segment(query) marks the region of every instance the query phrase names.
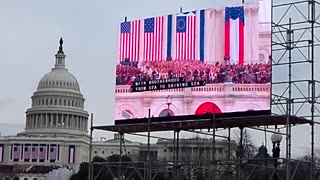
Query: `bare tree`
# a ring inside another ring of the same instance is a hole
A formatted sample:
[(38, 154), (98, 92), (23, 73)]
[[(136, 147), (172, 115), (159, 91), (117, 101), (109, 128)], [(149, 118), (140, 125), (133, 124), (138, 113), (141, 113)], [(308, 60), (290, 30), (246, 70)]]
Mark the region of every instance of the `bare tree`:
[[(312, 160), (311, 154), (309, 153), (307, 153), (305, 154), (300, 157), (298, 157), (298, 160), (307, 161), (311, 162)], [(320, 149), (315, 149), (314, 159), (314, 163), (319, 164), (320, 164)]]
[(251, 135), (247, 129), (243, 129), (242, 138), (242, 143), (241, 140), (241, 136), (237, 134), (234, 136), (237, 138), (235, 138), (238, 145), (235, 150), (237, 153), (239, 157), (241, 154), (242, 158), (244, 158), (248, 159), (254, 157), (257, 152), (257, 147), (254, 143)]
[(243, 145), (244, 151), (243, 151), (245, 159), (246, 158), (250, 158), (254, 157), (257, 152), (257, 147), (253, 142), (252, 137), (247, 130), (248, 129), (244, 129), (243, 136)]
[[(207, 179), (213, 175), (211, 170), (215, 169), (216, 173), (216, 177), (220, 179), (227, 179), (229, 171), (233, 168), (223, 161), (229, 157), (228, 155), (229, 151), (228, 148), (229, 144), (227, 140), (216, 140), (215, 155), (216, 163), (212, 163), (213, 149), (212, 138), (203, 137), (199, 136), (195, 136), (189, 139), (184, 139), (180, 141), (180, 147), (181, 151), (179, 155), (185, 166), (185, 167), (190, 168), (186, 171), (193, 174), (188, 176), (198, 180)], [(231, 159), (235, 158), (231, 156), (235, 154), (234, 150), (236, 146), (235, 141), (231, 141), (230, 145), (231, 147), (230, 151)]]
[(307, 153), (297, 158), (297, 160), (291, 160), (290, 163), (291, 171), (294, 172), (293, 176), (291, 179), (295, 180), (304, 179), (310, 179), (310, 173), (312, 173), (314, 179), (320, 179), (320, 169), (319, 165), (320, 161), (320, 149), (315, 149), (314, 159), (314, 163), (312, 165), (312, 158), (310, 153)]
[(211, 154), (212, 146), (212, 139), (211, 139), (197, 135), (194, 136), (194, 137), (186, 139), (180, 139), (179, 142), (179, 149), (180, 149), (179, 153), (179, 157), (180, 161), (191, 164), (191, 163), (195, 165), (201, 165), (206, 161), (210, 161), (212, 153)]

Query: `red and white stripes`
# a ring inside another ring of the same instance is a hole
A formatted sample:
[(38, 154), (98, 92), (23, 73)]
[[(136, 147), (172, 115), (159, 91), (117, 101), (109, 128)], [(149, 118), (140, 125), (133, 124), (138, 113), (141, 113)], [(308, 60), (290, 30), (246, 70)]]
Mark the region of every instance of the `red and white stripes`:
[(180, 27), (185, 29), (185, 31), (181, 32), (177, 31), (176, 34), (176, 40), (175, 45), (176, 43), (176, 48), (175, 59), (180, 60), (195, 60), (196, 58), (196, 31), (197, 33), (196, 27), (197, 23), (196, 22), (196, 15), (192, 12), (190, 12), (190, 13), (186, 15), (186, 22), (178, 22), (182, 20), (181, 19), (177, 19), (177, 28), (179, 28), (179, 26), (183, 26), (184, 25), (179, 25), (179, 23), (185, 23), (184, 27)]
[(165, 20), (164, 16), (159, 16), (154, 18), (154, 23), (153, 32), (144, 32), (144, 36), (143, 61), (152, 61), (161, 60), (165, 59), (164, 54), (164, 20)]

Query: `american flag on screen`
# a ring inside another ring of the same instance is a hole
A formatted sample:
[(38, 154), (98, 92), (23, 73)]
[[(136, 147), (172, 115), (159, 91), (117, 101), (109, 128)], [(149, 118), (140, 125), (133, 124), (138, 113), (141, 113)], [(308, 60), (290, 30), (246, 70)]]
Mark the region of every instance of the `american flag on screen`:
[(127, 22), (122, 22), (120, 25), (119, 45), (119, 62), (125, 61), (126, 60), (132, 62), (136, 62), (139, 60), (140, 42), (140, 38), (141, 20), (137, 20), (133, 21)]
[(244, 39), (244, 30), (245, 22), (244, 9), (243, 5), (238, 7), (226, 7), (225, 10), (225, 55), (226, 57), (230, 57), (230, 62), (233, 64), (243, 64), (244, 62), (244, 48), (245, 44)]
[(157, 16), (159, 17), (155, 17), (144, 19), (144, 48), (143, 61), (148, 61), (161, 60), (165, 59), (164, 56), (164, 23), (165, 19), (164, 16)]
[(184, 13), (177, 15), (176, 20), (176, 48), (175, 59), (180, 60), (195, 60), (196, 58), (196, 18), (196, 13), (197, 12), (193, 11), (192, 12)]

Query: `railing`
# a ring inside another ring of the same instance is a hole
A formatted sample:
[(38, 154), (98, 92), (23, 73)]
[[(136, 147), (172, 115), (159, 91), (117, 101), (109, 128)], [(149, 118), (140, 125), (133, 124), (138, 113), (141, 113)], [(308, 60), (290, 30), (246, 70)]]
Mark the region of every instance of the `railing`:
[(223, 84), (208, 84), (208, 85), (200, 87), (193, 87), (191, 88), (191, 92), (221, 92), (225, 91), (225, 88)]
[[(208, 84), (205, 86), (197, 87), (185, 88), (169, 89), (157, 90), (152, 92), (183, 92), (187, 90), (196, 93), (206, 93), (210, 92), (229, 93), (237, 94), (241, 93), (270, 93), (271, 84), (236, 84), (230, 83), (228, 84)], [(118, 85), (117, 87), (116, 85), (115, 93), (118, 94), (123, 94), (130, 93), (130, 86), (128, 85)]]
[(235, 92), (270, 92), (271, 85), (269, 84), (235, 84), (234, 86), (233, 84), (232, 91)]
[[(92, 162), (93, 168), (98, 170), (94, 174), (94, 178), (102, 178), (103, 175), (113, 177), (124, 177), (124, 179), (135, 179), (139, 180), (148, 179), (219, 179), (223, 180), (228, 179), (228, 180), (247, 179), (263, 180), (268, 179), (276, 179), (280, 180), (284, 179), (299, 180), (304, 179), (302, 180), (320, 179), (320, 170), (317, 164), (305, 161), (295, 160), (290, 160), (290, 167), (287, 169), (287, 160), (283, 159), (267, 158), (252, 158), (248, 159), (232, 158), (224, 158), (217, 160), (213, 164), (210, 157), (205, 155), (203, 158), (196, 160), (191, 160), (192, 157), (182, 161), (156, 161), (152, 160), (148, 161), (140, 161), (104, 162)], [(287, 178), (287, 170), (290, 170), (290, 176)], [(310, 172), (312, 172), (314, 177), (310, 177)]]

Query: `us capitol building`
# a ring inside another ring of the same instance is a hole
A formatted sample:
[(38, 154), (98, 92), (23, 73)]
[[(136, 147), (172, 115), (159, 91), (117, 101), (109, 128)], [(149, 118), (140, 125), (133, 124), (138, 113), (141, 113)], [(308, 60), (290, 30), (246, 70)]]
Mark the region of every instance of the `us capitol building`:
[[(63, 41), (61, 38), (59, 49), (55, 57), (55, 64), (51, 71), (42, 77), (35, 92), (31, 97), (32, 101), (31, 108), (26, 110), (26, 119), (25, 130), (15, 136), (0, 136), (0, 180), (38, 180), (43, 179), (49, 173), (56, 168), (64, 166), (77, 171), (81, 162), (89, 161), (89, 147), (88, 122), (89, 114), (84, 108), (84, 104), (85, 100), (80, 90), (80, 86), (77, 80), (66, 68), (66, 56), (63, 50)], [(104, 157), (119, 153), (119, 147), (120, 139), (116, 134), (114, 139), (97, 141), (93, 141), (93, 157), (98, 155)], [(170, 141), (159, 140), (156, 144), (151, 144), (151, 155), (154, 160), (165, 160), (170, 161), (173, 155), (172, 148), (174, 144)], [(146, 156), (147, 148), (145, 144), (125, 140), (127, 154), (142, 158)], [(218, 157), (226, 156), (227, 146), (227, 142), (223, 141), (217, 141), (216, 146)], [(192, 147), (193, 142), (189, 140), (187, 147), (191, 150), (198, 147)], [(207, 141), (205, 149), (211, 148), (211, 141)]]

